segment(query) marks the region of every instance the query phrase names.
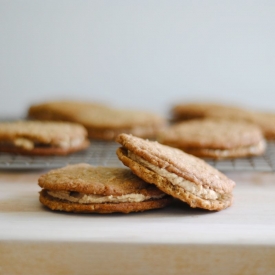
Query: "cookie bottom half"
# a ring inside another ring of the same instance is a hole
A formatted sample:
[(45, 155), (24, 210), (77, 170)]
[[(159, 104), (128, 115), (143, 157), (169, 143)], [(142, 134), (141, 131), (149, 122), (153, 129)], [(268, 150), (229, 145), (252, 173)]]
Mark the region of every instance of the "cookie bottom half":
[(169, 196), (164, 197), (160, 199), (153, 199), (141, 202), (135, 203), (136, 202), (128, 203), (105, 203), (83, 204), (70, 202), (51, 197), (44, 188), (40, 193), (39, 199), (41, 203), (52, 210), (59, 211), (71, 212), (80, 213), (98, 213), (105, 214), (117, 212), (124, 213), (136, 212), (140, 212), (153, 209), (162, 208), (166, 206), (172, 202), (172, 198)]

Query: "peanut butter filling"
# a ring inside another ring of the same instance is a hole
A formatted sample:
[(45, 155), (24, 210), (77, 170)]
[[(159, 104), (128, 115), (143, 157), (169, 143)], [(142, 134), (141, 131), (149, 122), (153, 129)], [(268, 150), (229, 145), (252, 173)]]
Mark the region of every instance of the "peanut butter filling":
[(145, 201), (151, 199), (159, 199), (165, 196), (167, 194), (163, 194), (156, 196), (145, 196), (142, 194), (134, 194), (136, 193), (118, 196), (108, 195), (110, 196), (98, 195), (90, 194), (86, 194), (78, 192), (62, 191), (54, 191), (48, 190), (47, 193), (51, 196), (59, 199), (82, 204), (97, 203), (117, 203), (136, 202), (140, 202)]

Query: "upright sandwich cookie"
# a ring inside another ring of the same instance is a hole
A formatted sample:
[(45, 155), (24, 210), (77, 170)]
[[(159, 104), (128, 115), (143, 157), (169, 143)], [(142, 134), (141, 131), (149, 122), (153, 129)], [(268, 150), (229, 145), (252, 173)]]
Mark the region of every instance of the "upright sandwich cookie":
[(80, 163), (81, 164), (71, 165), (58, 169), (53, 170), (41, 176), (38, 181), (39, 186), (43, 188), (40, 194), (40, 202), (44, 205), (53, 210), (70, 212), (93, 213), (105, 213), (120, 212), (125, 213), (142, 211), (165, 207), (171, 200), (171, 198), (154, 186), (148, 184), (136, 176), (128, 169), (122, 168), (100, 167), (95, 167), (88, 164)]
[(147, 182), (155, 185), (164, 192), (187, 203), (192, 207), (196, 207), (211, 210), (221, 210), (228, 207), (232, 204), (232, 191), (235, 183), (220, 172), (202, 160), (194, 156), (185, 153), (181, 150), (160, 144), (156, 142), (146, 140), (126, 134), (122, 134), (117, 137), (117, 141), (123, 146), (117, 150), (117, 154), (120, 160), (127, 166), (138, 176)]
[(13, 122), (4, 122), (0, 123), (0, 151), (4, 152), (34, 155), (64, 155), (85, 149), (89, 146), (90, 142), (87, 138), (87, 130), (82, 126), (74, 123), (37, 121), (15, 121)]
[(208, 118), (204, 119), (191, 120), (172, 125), (160, 134), (157, 139), (160, 143), (181, 149), (186, 152), (200, 157), (217, 159), (255, 156), (263, 154), (265, 150), (265, 141), (261, 129), (256, 125), (245, 121), (222, 119)]

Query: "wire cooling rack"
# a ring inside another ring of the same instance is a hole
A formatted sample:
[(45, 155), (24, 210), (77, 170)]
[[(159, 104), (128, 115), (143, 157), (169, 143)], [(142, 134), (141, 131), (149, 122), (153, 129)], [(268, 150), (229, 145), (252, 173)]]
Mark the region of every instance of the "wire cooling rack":
[[(0, 169), (48, 169), (62, 167), (70, 164), (83, 163), (88, 163), (94, 165), (118, 167), (125, 167), (119, 160), (116, 155), (116, 150), (120, 145), (114, 142), (95, 141), (91, 141), (91, 145), (87, 150), (66, 156), (31, 156), (17, 155), (5, 153), (0, 153)], [(264, 171), (275, 172), (275, 142), (269, 142), (267, 145), (267, 149), (264, 155), (257, 157), (242, 158), (223, 160), (205, 160), (211, 165), (221, 171)]]
[(83, 163), (88, 163), (93, 165), (110, 166), (124, 166), (119, 160), (116, 155), (116, 150), (120, 145), (114, 142), (95, 141), (91, 141), (91, 145), (86, 150), (65, 156), (32, 156), (18, 155), (6, 153), (0, 153), (0, 168), (11, 169), (39, 169), (56, 168), (65, 166), (70, 164)]

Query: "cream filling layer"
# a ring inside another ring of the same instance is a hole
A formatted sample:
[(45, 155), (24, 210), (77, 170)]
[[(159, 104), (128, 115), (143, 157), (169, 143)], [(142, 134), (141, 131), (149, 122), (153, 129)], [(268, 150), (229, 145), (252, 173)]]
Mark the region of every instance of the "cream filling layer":
[[(86, 138), (80, 137), (82, 138), (77, 138), (69, 140), (60, 141), (59, 143), (55, 144), (50, 144), (52, 143), (46, 144), (52, 146), (57, 146), (61, 148), (66, 148), (75, 147), (81, 145), (85, 139)], [(35, 142), (29, 139), (25, 138), (16, 138), (13, 142), (13, 144), (17, 147), (23, 148), (23, 149), (27, 150), (31, 150), (35, 148)]]
[(150, 169), (165, 178), (168, 179), (171, 184), (182, 187), (185, 190), (193, 194), (194, 195), (201, 197), (205, 199), (218, 200), (221, 196), (222, 195), (218, 193), (213, 190), (205, 188), (190, 181), (184, 179), (184, 178), (180, 177), (174, 173), (169, 172), (165, 169), (164, 168), (160, 168), (146, 161), (140, 157), (136, 156), (135, 154), (130, 151), (128, 151), (128, 157), (134, 161), (135, 161)]
[(77, 192), (63, 191), (52, 191), (48, 190), (47, 193), (51, 196), (60, 199), (68, 201), (82, 204), (95, 203), (115, 203), (136, 202), (140, 202), (145, 201), (151, 199), (159, 199), (165, 196), (167, 194), (163, 194), (156, 196), (146, 196), (142, 194), (130, 194), (118, 196), (112, 196), (114, 195), (106, 196), (90, 194), (86, 194)]
[[(250, 154), (258, 154), (264, 151), (266, 146), (266, 142), (263, 140), (258, 143), (258, 144), (251, 146), (246, 147), (242, 147), (234, 149), (229, 150), (225, 149), (226, 150), (218, 149), (203, 149), (193, 150), (195, 151), (208, 152), (215, 155), (225, 157), (237, 154), (239, 154), (241, 155), (249, 153)], [(192, 151), (191, 149), (190, 152)]]

